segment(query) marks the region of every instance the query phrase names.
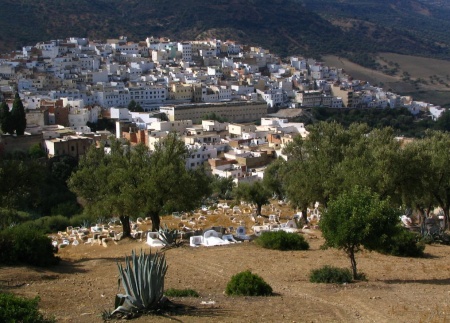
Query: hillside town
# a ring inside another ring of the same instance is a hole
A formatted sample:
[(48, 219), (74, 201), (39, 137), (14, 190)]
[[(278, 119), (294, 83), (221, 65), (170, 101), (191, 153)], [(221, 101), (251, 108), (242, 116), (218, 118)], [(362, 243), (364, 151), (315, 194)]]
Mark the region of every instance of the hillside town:
[(115, 123), (115, 137), (128, 139), (133, 144), (143, 143), (152, 150), (159, 141), (173, 131), (180, 134), (190, 152), (185, 164), (189, 170), (206, 164), (211, 173), (223, 177), (233, 177), (236, 184), (258, 180), (263, 176), (264, 167), (277, 157), (283, 156), (282, 148), (297, 135), (308, 136), (304, 124), (289, 122), (287, 118), (270, 116), (281, 109), (298, 109), (314, 107), (326, 107), (339, 109), (354, 108), (392, 108), (405, 107), (414, 115), (423, 110), (437, 119), (443, 111), (440, 107), (386, 91), (361, 80), (355, 80), (341, 69), (327, 66), (311, 58), (291, 57), (285, 61), (265, 49), (239, 44), (233, 41), (209, 40), (176, 42), (165, 38), (149, 38), (138, 43), (128, 41), (126, 37), (110, 39), (103, 43), (83, 38), (72, 37), (64, 40), (52, 40), (25, 47), (20, 51), (0, 57), (0, 97), (11, 107), (17, 91), (26, 110), (27, 127), (24, 136), (0, 135), (0, 155), (18, 150), (26, 151), (32, 146), (38, 144), (50, 158), (67, 154), (77, 158), (85, 153), (92, 144), (107, 140), (112, 133), (105, 131), (92, 131), (90, 126), (108, 118)]

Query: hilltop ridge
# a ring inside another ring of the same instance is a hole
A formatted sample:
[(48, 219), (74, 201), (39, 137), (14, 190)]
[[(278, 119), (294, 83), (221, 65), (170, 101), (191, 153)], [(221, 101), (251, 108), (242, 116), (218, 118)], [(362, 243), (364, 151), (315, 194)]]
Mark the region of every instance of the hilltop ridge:
[[(199, 0), (170, 1), (164, 0), (76, 0), (72, 1), (54, 0), (21, 0), (0, 0), (0, 52), (8, 51), (43, 40), (69, 37), (74, 35), (98, 39), (104, 39), (123, 34), (133, 40), (144, 39), (149, 36), (163, 36), (178, 39), (196, 39), (210, 37), (236, 40), (248, 44), (262, 46), (283, 56), (294, 54), (300, 54), (317, 57), (323, 54), (337, 54), (350, 57), (356, 53), (370, 53), (386, 51), (444, 58), (449, 59), (450, 38), (446, 33), (450, 25), (443, 17), (450, 12), (447, 8), (436, 1), (389, 0), (381, 4), (377, 1), (365, 1), (363, 6), (359, 1), (311, 0), (215, 0), (207, 2)], [(442, 38), (441, 43), (428, 35), (438, 27), (444, 29), (435, 35)], [(430, 12), (417, 17), (418, 5), (424, 13)], [(406, 21), (412, 22), (404, 28), (397, 28)], [(395, 19), (380, 19), (393, 15)]]

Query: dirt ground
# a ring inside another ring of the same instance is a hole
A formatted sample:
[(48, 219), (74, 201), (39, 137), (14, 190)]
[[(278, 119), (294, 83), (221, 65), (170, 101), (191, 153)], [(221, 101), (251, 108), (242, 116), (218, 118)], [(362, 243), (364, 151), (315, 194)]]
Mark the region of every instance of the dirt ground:
[[(342, 251), (334, 250), (320, 250), (323, 241), (318, 230), (311, 230), (305, 234), (311, 249), (307, 251), (284, 252), (263, 249), (251, 242), (223, 246), (194, 248), (186, 246), (165, 251), (168, 267), (164, 288), (192, 288), (200, 294), (201, 298), (170, 298), (172, 302), (180, 306), (171, 313), (160, 316), (145, 316), (132, 320), (136, 322), (313, 322), (450, 322), (450, 246), (428, 245), (425, 250), (427, 257), (419, 259), (401, 258), (366, 252), (357, 255), (358, 269), (366, 274), (368, 281), (342, 285), (309, 283), (308, 276), (310, 270), (326, 265), (349, 267), (349, 262)], [(110, 243), (107, 247), (92, 245), (69, 246), (60, 250), (61, 264), (51, 269), (24, 267), (0, 267), (0, 288), (27, 297), (41, 296), (40, 308), (48, 316), (54, 316), (58, 322), (102, 322), (101, 311), (112, 310), (115, 294), (123, 292), (117, 283), (118, 273), (116, 262), (121, 260), (133, 250), (150, 250), (143, 241), (123, 240), (116, 244)], [(248, 269), (259, 275), (272, 286), (276, 296), (268, 297), (229, 297), (224, 295), (225, 288), (232, 275)]]

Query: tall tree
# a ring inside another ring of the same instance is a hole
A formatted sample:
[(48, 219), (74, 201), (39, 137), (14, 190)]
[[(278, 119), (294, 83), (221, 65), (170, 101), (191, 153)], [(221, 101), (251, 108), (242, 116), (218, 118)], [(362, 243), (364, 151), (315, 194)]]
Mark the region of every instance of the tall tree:
[(424, 176), (420, 178), (424, 187), (425, 194), (430, 193), (434, 199), (434, 205), (438, 205), (443, 209), (446, 228), (449, 226), (450, 200), (450, 133), (437, 131), (428, 131), (423, 139), (419, 140), (412, 144), (418, 146), (416, 151), (422, 159), (428, 162), (427, 166), (423, 171)]
[(354, 279), (358, 279), (358, 275), (355, 254), (360, 250), (362, 246), (368, 250), (386, 250), (391, 241), (390, 238), (398, 233), (398, 209), (391, 207), (389, 201), (381, 200), (378, 194), (373, 193), (368, 189), (361, 188), (356, 186), (351, 191), (343, 193), (329, 203), (327, 209), (322, 216), (320, 222), (322, 234), (326, 241), (326, 246), (343, 250), (349, 258), (353, 274)]
[(132, 147), (115, 140), (112, 141), (110, 153), (105, 153), (103, 149), (92, 147), (79, 163), (78, 170), (72, 174), (69, 180), (69, 188), (86, 201), (87, 211), (101, 215), (116, 215), (121, 219), (124, 236), (130, 236), (129, 220), (131, 215), (144, 214), (150, 217), (152, 221), (152, 230), (159, 230), (160, 224), (160, 216), (175, 211), (182, 211), (191, 210), (200, 204), (202, 199), (210, 194), (209, 179), (203, 169), (191, 170), (186, 170), (184, 157), (187, 151), (182, 141), (174, 134), (170, 134), (156, 146), (156, 150), (150, 154), (147, 147), (140, 145)]
[(284, 184), (286, 195), (291, 204), (301, 210), (305, 221), (306, 220), (307, 208), (317, 201), (326, 207), (328, 202), (333, 196), (337, 196), (343, 188), (343, 177), (345, 175), (341, 168), (343, 160), (347, 157), (347, 152), (348, 148), (354, 146), (359, 139), (368, 133), (368, 126), (360, 124), (354, 124), (348, 129), (334, 122), (330, 123), (320, 122), (308, 128), (309, 134), (307, 138), (297, 136), (284, 150), (288, 157), (288, 161), (283, 173)]
[(24, 107), (18, 93), (16, 92), (14, 101), (13, 102), (13, 106), (11, 110), (11, 117), (16, 135), (20, 136), (24, 134), (26, 127), (27, 124), (26, 119), (26, 115)]
[(213, 176), (210, 183), (213, 194), (215, 194), (218, 198), (223, 199), (227, 199), (231, 197), (232, 191), (235, 185), (233, 181), (233, 177), (229, 176), (230, 177), (220, 177), (216, 175), (214, 176)]
[(285, 193), (283, 185), (283, 170), (286, 164), (283, 158), (279, 158), (268, 166), (264, 172), (263, 183), (266, 188), (278, 199), (281, 200), (285, 198)]
[(14, 131), (14, 127), (13, 122), (11, 115), (11, 113), (7, 104), (4, 100), (0, 105), (0, 127), (2, 132), (6, 134), (8, 133), (13, 135)]
[(243, 183), (238, 185), (234, 190), (234, 195), (237, 201), (245, 201), (249, 203), (252, 203), (256, 204), (257, 210), (257, 215), (261, 215), (261, 210), (263, 205), (269, 204), (269, 199), (271, 196), (271, 192), (264, 186), (262, 182), (257, 181), (249, 184)]
[[(136, 160), (131, 155), (135, 153), (130, 151), (129, 146), (124, 148), (120, 141), (112, 140), (110, 152), (106, 153), (104, 147), (97, 148), (93, 145), (84, 157), (80, 160), (78, 170), (71, 175), (68, 182), (69, 188), (78, 196), (84, 199), (87, 212), (98, 215), (114, 215), (119, 217), (122, 224), (124, 237), (131, 237), (130, 219), (130, 215), (134, 214), (139, 211), (139, 204), (137, 204), (137, 194), (132, 194), (137, 192), (137, 188), (140, 183), (139, 179), (142, 175), (140, 168), (137, 173), (132, 172), (137, 169), (130, 162)], [(136, 159), (145, 159), (148, 154), (144, 154), (144, 150), (137, 150), (137, 153), (143, 153)]]
[(175, 211), (189, 211), (200, 205), (203, 198), (207, 197), (211, 194), (210, 179), (206, 174), (203, 168), (198, 168), (194, 170), (187, 170), (185, 167), (185, 158), (188, 152), (186, 146), (178, 137), (175, 133), (171, 133), (157, 144), (151, 155), (150, 162), (150, 167), (146, 181), (141, 196), (145, 196), (145, 213), (152, 218), (152, 230), (157, 231), (160, 226), (160, 216)]
[(37, 212), (35, 211), (39, 207), (40, 201), (39, 196), (41, 191), (41, 187), (45, 184), (46, 171), (45, 166), (34, 160), (4, 159), (0, 161), (0, 206), (8, 209), (12, 209)]

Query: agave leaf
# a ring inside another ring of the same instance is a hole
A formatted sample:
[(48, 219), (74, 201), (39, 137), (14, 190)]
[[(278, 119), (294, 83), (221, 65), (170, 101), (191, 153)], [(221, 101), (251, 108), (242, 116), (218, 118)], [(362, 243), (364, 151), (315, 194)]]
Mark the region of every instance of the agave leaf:
[(139, 256), (133, 251), (131, 257), (125, 257), (125, 267), (118, 262), (119, 276), (118, 282), (121, 282), (126, 294), (117, 294), (115, 304), (116, 309), (111, 313), (120, 312), (130, 315), (149, 310), (157, 307), (163, 295), (164, 289), (164, 278), (167, 271), (167, 263), (163, 254), (146, 254), (142, 250)]

